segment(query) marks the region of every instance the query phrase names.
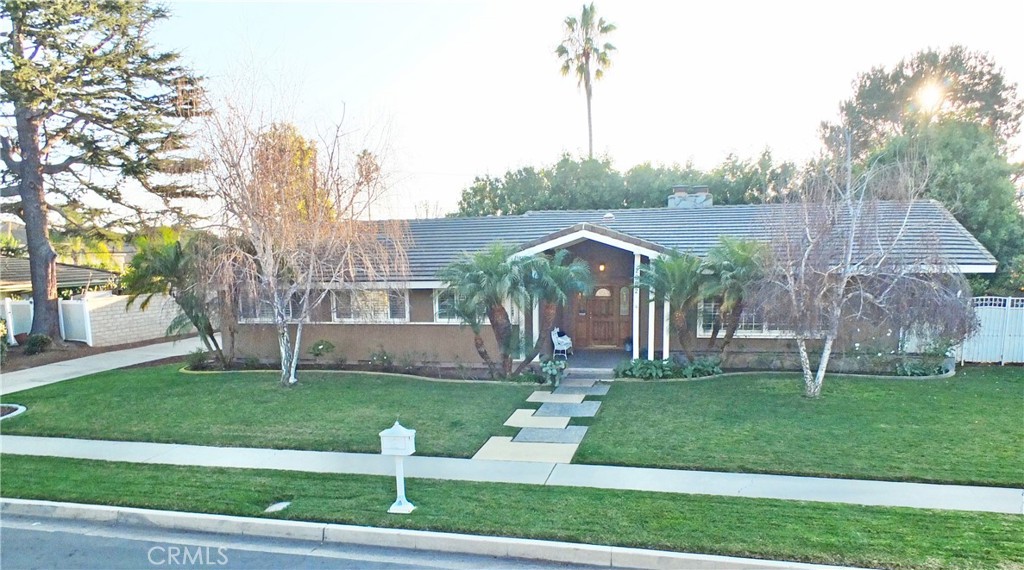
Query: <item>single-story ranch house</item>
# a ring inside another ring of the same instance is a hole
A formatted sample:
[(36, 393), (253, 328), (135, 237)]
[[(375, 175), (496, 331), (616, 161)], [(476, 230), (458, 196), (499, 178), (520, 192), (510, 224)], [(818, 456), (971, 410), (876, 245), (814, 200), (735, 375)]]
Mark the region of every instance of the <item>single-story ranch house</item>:
[[(768, 240), (770, 218), (779, 216), (783, 204), (713, 206), (705, 193), (689, 194), (678, 189), (665, 208), (576, 211), (536, 211), (520, 215), (410, 220), (407, 227), (408, 279), (402, 282), (365, 283), (355, 288), (328, 284), (330, 296), (303, 331), (303, 349), (320, 339), (328, 339), (349, 362), (368, 359), (371, 353), (382, 348), (395, 357), (415, 354), (417, 360), (472, 364), (479, 363), (470, 328), (460, 325), (452, 311), (452, 300), (437, 277), (438, 271), (464, 252), (477, 252), (496, 240), (516, 245), (520, 256), (565, 249), (588, 262), (596, 285), (590, 294), (577, 296), (568, 306), (560, 308), (555, 325), (571, 335), (575, 349), (622, 349), (629, 343), (633, 358), (662, 356), (665, 346), (678, 351), (681, 347), (667, 319), (668, 307), (632, 285), (637, 267), (672, 250), (703, 256), (724, 236)], [(995, 272), (996, 259), (937, 202), (924, 199), (911, 205), (907, 234), (897, 243), (903, 258), (936, 253), (965, 274)], [(255, 305), (242, 303), (236, 345), (238, 355), (268, 358), (278, 353), (274, 328)], [(735, 353), (790, 351), (786, 329), (746, 311), (732, 347)], [(551, 331), (538, 331), (538, 308), (519, 311), (510, 306), (510, 316), (528, 341)], [(697, 312), (696, 338), (709, 338), (716, 309), (715, 302), (705, 302)], [(483, 336), (492, 355), (498, 354), (492, 334), (486, 329)], [(901, 220), (906, 207), (897, 213)]]

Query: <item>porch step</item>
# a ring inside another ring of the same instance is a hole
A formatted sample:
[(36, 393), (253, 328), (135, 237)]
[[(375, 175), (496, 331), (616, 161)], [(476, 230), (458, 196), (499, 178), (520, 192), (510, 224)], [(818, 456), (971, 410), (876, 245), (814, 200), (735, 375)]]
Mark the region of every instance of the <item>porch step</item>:
[(597, 380), (590, 378), (583, 378), (567, 377), (562, 380), (559, 385), (561, 387), (589, 387), (594, 386)]
[(609, 380), (614, 378), (614, 368), (587, 368), (575, 367), (570, 363), (568, 370), (570, 375), (574, 377), (605, 380)]

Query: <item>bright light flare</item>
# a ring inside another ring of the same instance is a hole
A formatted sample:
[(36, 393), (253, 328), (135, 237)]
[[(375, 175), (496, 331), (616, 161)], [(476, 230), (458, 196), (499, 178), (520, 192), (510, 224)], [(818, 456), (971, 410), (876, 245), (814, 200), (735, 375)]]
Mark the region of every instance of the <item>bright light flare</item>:
[(932, 114), (939, 110), (944, 100), (945, 92), (942, 86), (934, 82), (929, 82), (920, 87), (917, 93), (916, 98), (921, 110), (927, 113)]

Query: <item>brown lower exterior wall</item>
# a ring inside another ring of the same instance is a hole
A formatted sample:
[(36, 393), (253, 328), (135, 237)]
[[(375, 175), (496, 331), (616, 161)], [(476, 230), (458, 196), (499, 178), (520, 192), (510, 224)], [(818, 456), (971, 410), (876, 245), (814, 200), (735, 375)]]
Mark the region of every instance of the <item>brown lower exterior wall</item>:
[[(407, 358), (413, 361), (476, 364), (482, 362), (475, 349), (473, 333), (469, 327), (449, 324), (421, 323), (398, 324), (310, 324), (303, 326), (302, 358), (309, 358), (308, 348), (320, 339), (327, 340), (335, 346), (335, 350), (323, 359), (327, 361), (336, 361), (343, 359), (350, 363), (369, 360), (372, 352), (384, 349), (396, 360)], [(279, 358), (276, 328), (272, 325), (262, 325), (243, 324), (238, 327), (236, 338), (236, 357), (243, 359), (253, 357), (263, 360), (275, 360)], [(499, 361), (500, 357), (491, 327), (485, 325), (480, 332), (492, 360)]]

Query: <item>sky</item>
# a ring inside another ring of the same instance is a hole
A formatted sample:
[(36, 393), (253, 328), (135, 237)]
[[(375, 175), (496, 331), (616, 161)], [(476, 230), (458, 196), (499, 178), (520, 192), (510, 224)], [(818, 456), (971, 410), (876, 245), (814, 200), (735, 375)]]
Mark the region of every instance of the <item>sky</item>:
[[(485, 2), (166, 2), (172, 16), (153, 29), (152, 40), (160, 47), (181, 52), (186, 63), (206, 78), (215, 98), (250, 90), (273, 107), (273, 113), (314, 137), (341, 123), (354, 148), (369, 148), (382, 155), (392, 187), (378, 217), (419, 217), (455, 211), (460, 194), (478, 175), (500, 176), (512, 168), (551, 165), (563, 154), (587, 154), (586, 103), (574, 77), (562, 77), (554, 50), (561, 41), (565, 16), (580, 14), (580, 1), (497, 0)], [(768, 147), (777, 159), (803, 162), (819, 149), (818, 128), (823, 120), (836, 120), (839, 103), (852, 95), (855, 76), (876, 66), (889, 67), (921, 50), (958, 44), (990, 54), (1011, 82), (1024, 87), (1024, 51), (1018, 26), (1024, 19), (1024, 2), (865, 1), (853, 2), (680, 2), (633, 0), (599, 0), (597, 13), (618, 27), (607, 39), (617, 47), (604, 78), (593, 87), (594, 156), (608, 157), (620, 172), (642, 162), (713, 167), (732, 153), (749, 159)]]

